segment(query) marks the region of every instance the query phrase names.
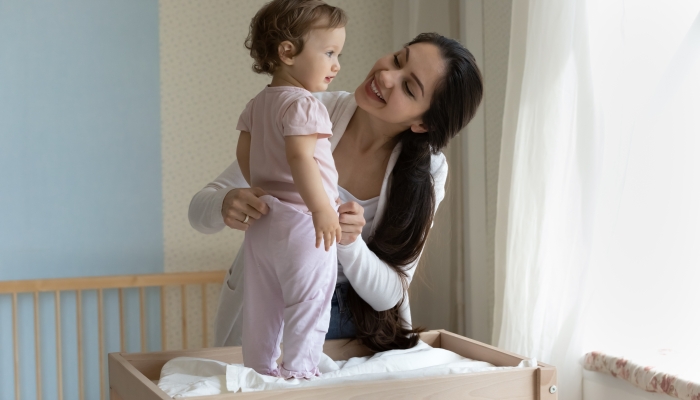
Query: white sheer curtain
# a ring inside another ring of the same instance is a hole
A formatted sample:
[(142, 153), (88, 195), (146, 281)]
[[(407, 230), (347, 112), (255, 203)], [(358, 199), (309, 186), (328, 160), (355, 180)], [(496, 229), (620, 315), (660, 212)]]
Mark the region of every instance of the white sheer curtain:
[(698, 331), (697, 318), (687, 314), (700, 306), (696, 288), (700, 274), (700, 82), (700, 2), (675, 0), (666, 2), (634, 0), (514, 0), (511, 33), (511, 49), (502, 145), (496, 237), (496, 298), (493, 342), (504, 348), (554, 364), (559, 369), (560, 399), (579, 399), (581, 395), (581, 355), (592, 347), (615, 352), (643, 346), (691, 346)]

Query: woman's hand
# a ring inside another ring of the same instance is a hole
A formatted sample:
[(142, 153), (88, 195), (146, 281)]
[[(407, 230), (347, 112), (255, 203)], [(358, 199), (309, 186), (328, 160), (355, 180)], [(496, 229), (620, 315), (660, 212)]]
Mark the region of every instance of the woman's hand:
[(366, 223), (364, 216), (364, 208), (357, 203), (352, 201), (340, 205), (338, 209), (340, 226), (341, 226), (342, 236), (340, 243), (342, 245), (347, 245), (353, 243), (362, 232), (363, 227)]
[(226, 195), (223, 202), (221, 213), (225, 224), (229, 227), (233, 229), (245, 231), (258, 219), (263, 215), (267, 214), (269, 210), (268, 205), (258, 198), (268, 193), (258, 187), (253, 188), (243, 188), (230, 190)]

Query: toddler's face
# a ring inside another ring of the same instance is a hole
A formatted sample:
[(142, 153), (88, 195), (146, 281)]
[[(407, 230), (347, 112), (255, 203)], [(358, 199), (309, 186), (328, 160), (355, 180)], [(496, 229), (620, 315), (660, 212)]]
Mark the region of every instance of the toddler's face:
[(314, 29), (310, 31), (301, 53), (294, 57), (294, 63), (291, 67), (291, 73), (305, 88), (311, 92), (318, 92), (327, 90), (328, 86), (340, 69), (338, 57), (342, 50), (345, 39), (345, 27), (340, 28), (328, 29)]

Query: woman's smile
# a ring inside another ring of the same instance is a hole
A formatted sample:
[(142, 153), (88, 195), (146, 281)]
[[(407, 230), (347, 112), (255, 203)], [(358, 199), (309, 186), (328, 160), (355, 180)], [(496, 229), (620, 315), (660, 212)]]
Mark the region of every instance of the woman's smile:
[(368, 97), (376, 101), (386, 104), (386, 102), (380, 91), (377, 86), (374, 78), (373, 78), (369, 80), (365, 86), (365, 90), (367, 93)]

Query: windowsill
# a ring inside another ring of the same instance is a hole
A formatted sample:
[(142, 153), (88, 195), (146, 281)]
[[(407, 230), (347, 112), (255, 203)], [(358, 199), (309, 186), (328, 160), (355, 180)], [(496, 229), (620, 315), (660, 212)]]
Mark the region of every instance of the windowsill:
[(700, 375), (698, 366), (698, 358), (692, 356), (686, 352), (680, 352), (666, 349), (638, 355), (630, 359), (599, 352), (591, 352), (586, 354), (584, 358), (584, 366), (586, 370), (599, 372), (608, 374), (619, 379), (624, 380), (648, 392), (664, 393), (674, 398), (700, 400)]

